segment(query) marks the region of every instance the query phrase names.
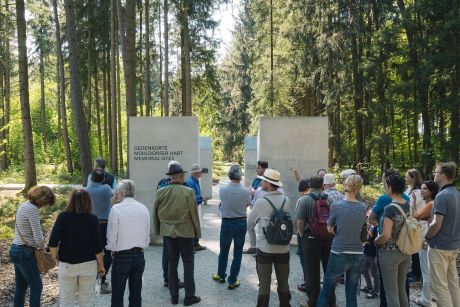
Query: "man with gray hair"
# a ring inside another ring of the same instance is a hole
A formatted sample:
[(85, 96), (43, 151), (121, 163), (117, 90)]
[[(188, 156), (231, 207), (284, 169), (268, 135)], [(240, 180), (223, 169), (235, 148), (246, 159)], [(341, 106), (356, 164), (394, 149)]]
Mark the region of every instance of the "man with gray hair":
[(232, 290), (239, 286), (241, 282), (237, 279), (240, 269), (243, 249), (247, 227), (246, 209), (251, 203), (251, 194), (249, 190), (243, 187), (240, 183), (242, 176), (242, 172), (239, 165), (232, 165), (229, 170), (228, 176), (231, 181), (229, 184), (220, 188), (219, 193), (221, 204), (221, 212), (222, 220), (220, 234), (220, 252), (218, 258), (218, 272), (212, 276), (214, 280), (221, 283), (225, 283), (228, 256), (232, 240), (234, 243), (234, 252), (232, 264), (230, 270), (230, 274), (228, 278), (228, 289)]
[(177, 161), (173, 161), (168, 164), (168, 171), (166, 175), (170, 176), (172, 180), (170, 184), (158, 190), (153, 210), (153, 214), (155, 229), (155, 233), (162, 236), (167, 248), (168, 258), (168, 278), (172, 304), (178, 304), (179, 296), (179, 289), (178, 270), (179, 258), (182, 256), (184, 272), (184, 284), (185, 292), (184, 305), (187, 306), (200, 302), (202, 298), (195, 296), (194, 267), (193, 239), (201, 237), (200, 225), (194, 190), (183, 185), (185, 178), (185, 172)]
[(112, 266), (112, 306), (123, 306), (123, 299), (127, 280), (129, 279), (129, 306), (142, 306), (142, 300), (141, 294), (142, 286), (142, 277), (145, 266), (144, 249), (148, 246), (150, 239), (150, 217), (149, 212), (145, 205), (138, 202), (134, 199), (135, 185), (132, 180), (123, 180), (118, 183), (115, 198), (120, 202), (113, 206), (110, 212), (107, 229), (107, 244), (106, 249), (111, 251), (113, 259)]

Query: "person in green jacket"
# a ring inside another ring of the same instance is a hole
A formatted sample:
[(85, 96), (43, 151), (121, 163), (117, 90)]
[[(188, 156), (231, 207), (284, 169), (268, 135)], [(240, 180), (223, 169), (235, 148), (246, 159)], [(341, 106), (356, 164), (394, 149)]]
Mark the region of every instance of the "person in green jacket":
[(159, 189), (156, 196), (153, 215), (156, 234), (162, 236), (166, 243), (168, 255), (168, 278), (172, 304), (178, 304), (179, 289), (178, 270), (179, 257), (182, 256), (184, 271), (184, 282), (185, 294), (184, 305), (187, 306), (200, 302), (201, 298), (195, 295), (194, 268), (194, 262), (193, 239), (201, 237), (201, 231), (194, 191), (190, 188), (183, 185), (185, 178), (185, 172), (177, 161), (171, 161), (168, 165), (168, 171), (166, 174), (172, 179), (171, 184)]

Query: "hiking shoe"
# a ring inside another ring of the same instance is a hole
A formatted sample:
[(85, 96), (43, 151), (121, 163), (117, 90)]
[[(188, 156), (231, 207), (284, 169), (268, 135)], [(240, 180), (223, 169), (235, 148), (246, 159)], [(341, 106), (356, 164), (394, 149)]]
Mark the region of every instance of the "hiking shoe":
[(228, 287), (229, 290), (232, 290), (240, 286), (240, 282), (239, 280), (235, 280), (237, 281), (233, 284), (229, 284)]
[(299, 291), (306, 292), (306, 286), (304, 282), (303, 284), (299, 284), (297, 287)]
[(379, 296), (379, 293), (377, 292), (375, 292), (372, 290), (370, 291), (366, 294), (366, 299), (371, 299), (375, 298)]
[(176, 305), (178, 304), (178, 298), (174, 297), (175, 298), (171, 298), (171, 304)]
[(243, 254), (256, 254), (256, 248), (254, 247), (250, 247), (252, 248), (249, 248), (245, 251), (243, 251)]
[(218, 273), (214, 273), (212, 277), (214, 281), (216, 281), (220, 283), (225, 283), (225, 279), (221, 277), (220, 276)]
[(100, 293), (103, 294), (108, 294), (112, 293), (112, 289), (108, 282), (105, 282), (101, 283)]
[(184, 306), (189, 306), (200, 302), (201, 300), (201, 298), (196, 296), (188, 296), (190, 297), (185, 297), (184, 302)]
[(195, 245), (193, 249), (195, 250), (193, 251), (199, 251), (206, 250), (206, 247), (199, 244), (198, 244), (196, 245)]

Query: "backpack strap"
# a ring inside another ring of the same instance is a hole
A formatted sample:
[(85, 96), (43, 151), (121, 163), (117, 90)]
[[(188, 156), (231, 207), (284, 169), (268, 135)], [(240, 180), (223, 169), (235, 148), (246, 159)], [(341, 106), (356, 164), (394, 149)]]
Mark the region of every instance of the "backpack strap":
[[(274, 211), (278, 210), (270, 200), (265, 196), (263, 198), (268, 201), (269, 205), (270, 204)], [(282, 205), (279, 210), (283, 210), (284, 206), (286, 202), (286, 196), (283, 201)]]
[(395, 207), (396, 207), (404, 218), (405, 219), (407, 219), (407, 215), (404, 211), (400, 205), (394, 202), (393, 202), (389, 205)]

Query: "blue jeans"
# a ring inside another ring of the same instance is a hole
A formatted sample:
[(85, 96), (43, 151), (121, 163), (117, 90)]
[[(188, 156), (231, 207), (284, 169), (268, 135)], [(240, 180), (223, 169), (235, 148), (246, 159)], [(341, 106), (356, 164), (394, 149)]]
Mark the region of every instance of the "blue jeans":
[(327, 307), (330, 297), (334, 294), (337, 281), (345, 272), (346, 274), (345, 292), (346, 294), (346, 307), (357, 307), (357, 293), (359, 280), (364, 259), (363, 255), (355, 254), (336, 254), (331, 252), (328, 262), (326, 273), (325, 272), (323, 287), (318, 298), (317, 307)]
[(114, 307), (123, 306), (123, 299), (127, 280), (129, 287), (129, 307), (140, 307), (142, 304), (141, 289), (142, 291), (142, 276), (144, 271), (145, 265), (144, 253), (139, 249), (136, 250), (131, 250), (120, 252), (114, 255), (112, 263), (112, 273), (111, 277), (112, 283), (112, 302), (111, 306)]
[(232, 241), (234, 242), (234, 252), (232, 264), (230, 270), (230, 275), (228, 278), (228, 283), (233, 285), (236, 281), (240, 270), (241, 265), (243, 248), (247, 229), (247, 222), (246, 217), (239, 219), (222, 219), (220, 235), (220, 252), (218, 258), (218, 273), (220, 277), (225, 279), (229, 252)]
[(40, 300), (43, 286), (39, 270), (38, 269), (33, 249), (22, 245), (13, 244), (9, 251), (9, 255), (14, 266), (15, 270), (15, 282), (14, 305), (16, 307), (24, 307), (26, 291), (28, 287), (30, 288), (29, 303), (31, 307), (40, 307)]

